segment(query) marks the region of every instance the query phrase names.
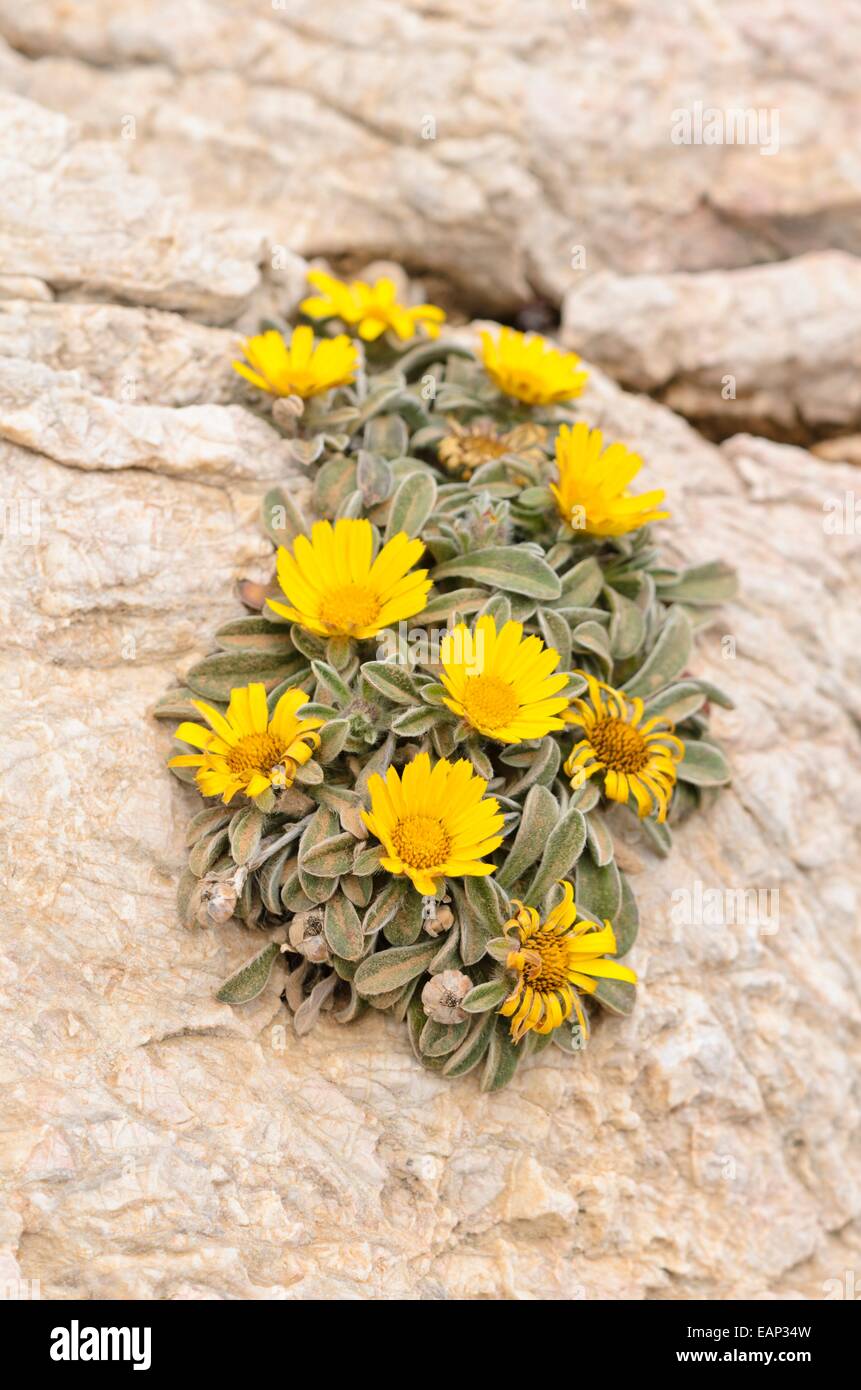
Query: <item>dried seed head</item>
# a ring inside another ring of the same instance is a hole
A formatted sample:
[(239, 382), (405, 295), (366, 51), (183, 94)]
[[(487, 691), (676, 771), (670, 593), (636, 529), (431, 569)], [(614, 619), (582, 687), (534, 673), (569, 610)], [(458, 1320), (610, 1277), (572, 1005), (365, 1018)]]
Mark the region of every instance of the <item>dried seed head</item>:
[(431, 1019), (442, 1024), (451, 1024), (461, 1022), (469, 1016), (460, 1006), (461, 1001), (472, 988), (472, 983), (468, 976), (457, 970), (447, 970), (431, 978), (424, 986), (421, 998), (425, 1014)]
[(232, 881), (203, 879), (199, 884), (196, 893), (195, 921), (199, 926), (206, 927), (220, 925), (230, 920), (234, 913), (238, 896), (237, 889)]
[(332, 958), (323, 931), (324, 914), (320, 908), (312, 908), (294, 916), (288, 931), (289, 941), (294, 950), (305, 957), (310, 962), (319, 964), (327, 962)]

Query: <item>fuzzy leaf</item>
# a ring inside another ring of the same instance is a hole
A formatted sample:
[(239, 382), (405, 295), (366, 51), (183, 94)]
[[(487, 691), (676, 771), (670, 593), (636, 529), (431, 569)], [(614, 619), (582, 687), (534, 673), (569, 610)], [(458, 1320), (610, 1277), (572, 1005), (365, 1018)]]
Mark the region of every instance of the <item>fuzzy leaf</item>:
[(393, 946), (406, 946), (411, 945), (418, 940), (422, 929), (422, 897), (407, 883), (400, 897), (396, 912), (383, 927), (383, 936)]
[(277, 653), (237, 650), (230, 650), (207, 657), (188, 671), (186, 680), (197, 696), (210, 701), (226, 703), (229, 699), (232, 688), (259, 681), (269, 690), (304, 669), (305, 664), (300, 655), (283, 656)]
[(568, 623), (560, 614), (550, 609), (539, 608), (536, 615), (541, 634), (547, 647), (554, 649), (559, 653), (559, 670), (566, 671), (571, 665), (571, 633)]
[(448, 1025), (428, 1019), (423, 1028), (419, 1040), (419, 1046), (422, 1053), (429, 1057), (440, 1057), (447, 1056), (455, 1050), (463, 1040), (470, 1026), (470, 1020)]
[(232, 814), (229, 808), (220, 805), (215, 807), (210, 807), (196, 814), (191, 820), (187, 828), (185, 842), (188, 847), (193, 846), (203, 835), (224, 827), (230, 819)]
[(572, 632), (572, 647), (576, 650), (582, 650), (597, 656), (604, 668), (605, 674), (609, 675), (612, 668), (612, 658), (610, 650), (608, 633), (599, 623), (591, 621), (587, 621), (577, 625)]
[(673, 680), (683, 671), (689, 660), (692, 644), (692, 633), (690, 621), (681, 608), (671, 608), (651, 652), (635, 675), (622, 687), (628, 695), (648, 697)]
[[(365, 425), (364, 440), (365, 449), (381, 455), (387, 459), (396, 459), (406, 454), (409, 446), (409, 429), (404, 419), (398, 414), (385, 414), (375, 416)], [(361, 473), (361, 453), (359, 473)]]
[(630, 982), (606, 978), (598, 981), (596, 990), (590, 997), (594, 999), (610, 1012), (622, 1016), (627, 1016), (632, 1013), (636, 1002), (636, 986)]
[(438, 949), (436, 941), (430, 940), (414, 945), (390, 948), (379, 952), (362, 961), (354, 978), (355, 986), (364, 997), (381, 995), (400, 988), (423, 972)]
[(338, 956), (347, 960), (358, 960), (363, 955), (366, 945), (360, 920), (353, 904), (343, 894), (336, 894), (330, 899), (325, 908), (324, 933), (331, 950)]
[(499, 1019), (491, 1035), (481, 1084), (481, 1092), (495, 1092), (506, 1086), (512, 1079), (517, 1067), (521, 1054), (511, 1037), (508, 1021)]
[(247, 864), (256, 852), (259, 846), (266, 817), (256, 807), (251, 806), (237, 812), (232, 818), (229, 829), (229, 839), (232, 855), (238, 865)]
[(263, 616), (252, 616), (233, 620), (219, 627), (215, 634), (215, 642), (222, 650), (231, 650), (235, 649), (285, 655), (295, 655), (290, 628), (279, 624), (274, 624)]
[(362, 673), (375, 689), (392, 703), (411, 707), (421, 703), (421, 694), (415, 679), (405, 667), (395, 662), (371, 661), (363, 664)]
[(608, 918), (612, 924), (620, 908), (622, 891), (619, 870), (614, 861), (601, 865), (596, 864), (590, 855), (584, 855), (578, 862), (576, 875), (575, 900), (579, 910), (602, 922)]
[(189, 854), (188, 863), (189, 869), (199, 878), (204, 876), (227, 849), (228, 845), (228, 830), (225, 828), (208, 837), (202, 837), (194, 846)]
[(405, 897), (408, 886), (404, 879), (392, 879), (374, 898), (366, 912), (363, 922), (363, 932), (365, 936), (371, 935), (380, 930), (388, 923), (399, 909)]
[(293, 845), (286, 845), (283, 849), (272, 855), (263, 865), (258, 874), (258, 886), (264, 906), (273, 914), (281, 915), (282, 907), (281, 891), (286, 865), (292, 861)]
[(172, 688), (159, 698), (152, 709), (152, 713), (155, 718), (181, 721), (186, 720), (195, 721), (199, 719), (199, 713), (191, 702), (195, 697), (194, 692), (186, 686)]
[(477, 588), (462, 588), (447, 593), (437, 594), (432, 591), (429, 601), (422, 613), (418, 615), (417, 621), (427, 624), (434, 622), (442, 624), (448, 623), (457, 615), (464, 615), (479, 611), (487, 597), (486, 590)]
[[(390, 495), (393, 484), (392, 470), (380, 453), (363, 450), (358, 453), (356, 480), (365, 508), (371, 508), (386, 500)], [(382, 420), (386, 418), (393, 419), (398, 417), (378, 417)]]
[(596, 810), (586, 816), (587, 832), (587, 842), (590, 853), (595, 863), (600, 866), (608, 864), (614, 858), (614, 848), (612, 836), (604, 819)]
[(664, 858), (669, 856), (672, 846), (672, 834), (666, 823), (659, 823), (653, 816), (638, 821), (641, 831), (655, 853)]
[(526, 892), (526, 900), (536, 904), (557, 881), (569, 875), (574, 864), (580, 860), (586, 841), (586, 824), (584, 815), (575, 807), (566, 812), (547, 837), (539, 867)]
[(735, 570), (721, 560), (685, 569), (674, 582), (658, 582), (658, 594), (663, 601), (669, 603), (679, 602), (693, 606), (714, 605), (734, 599), (738, 593), (738, 578)]
[(274, 962), (280, 952), (279, 944), (273, 942), (268, 944), (264, 949), (224, 983), (217, 992), (215, 997), (220, 1002), (235, 1004), (247, 1003), (260, 995), (268, 982)]
[(435, 708), (420, 707), (404, 711), (394, 716), (391, 721), (391, 729), (402, 737), (419, 737), (433, 729), (452, 722), (452, 717), (449, 711)]
[(668, 685), (644, 702), (644, 711), (646, 719), (658, 715), (674, 724), (680, 722), (700, 709), (706, 701), (706, 696), (696, 681), (683, 681)]
[(336, 455), (321, 465), (316, 474), (314, 486), (314, 510), (324, 517), (331, 517), (335, 515), (345, 499), (356, 489), (357, 460)]
[(501, 887), (509, 889), (541, 854), (549, 836), (559, 819), (559, 805), (552, 793), (545, 786), (537, 785), (530, 788), (524, 803), (520, 824), (508, 855), (496, 878)]
[(566, 606), (583, 607), (590, 607), (601, 591), (604, 582), (601, 568), (593, 555), (574, 565), (561, 579), (561, 600)]
[(444, 1076), (455, 1077), (466, 1074), (481, 1062), (487, 1052), (491, 1037), (496, 1027), (496, 1015), (492, 1012), (487, 1012), (481, 1019), (457, 1050), (449, 1056), (442, 1070)]
[(501, 890), (497, 890), (488, 876), (465, 877), (463, 886), (454, 890), (461, 930), (460, 949), (464, 964), (469, 966), (478, 962), (485, 953), (487, 942), (496, 935), (509, 915), (503, 907), (503, 897)]
[(445, 578), (458, 577), (470, 579), (493, 589), (546, 601), (558, 598), (561, 592), (561, 584), (559, 578), (544, 559), (521, 547), (509, 546), (476, 550), (462, 556), (457, 556), (437, 567), (431, 574), (435, 583)]
[(372, 843), (360, 843), (356, 846), (352, 867), (352, 872), (355, 876), (362, 877), (373, 875), (379, 868), (383, 850), (381, 845), (376, 841)]
[(319, 877), (330, 878), (351, 872), (353, 863), (353, 857), (356, 841), (350, 833), (339, 833), (321, 840), (300, 853), (300, 865), (304, 872)]
[(339, 719), (328, 722), (320, 731), (320, 745), (316, 753), (316, 757), (321, 764), (325, 765), (333, 761), (342, 751), (350, 730), (350, 721), (346, 719)]
[(430, 473), (416, 472), (410, 474), (403, 479), (393, 497), (384, 538), (387, 542), (402, 531), (412, 538), (419, 535), (433, 511), (437, 494), (437, 486)]
[(604, 591), (611, 609), (611, 619), (608, 633), (610, 649), (614, 659), (618, 661), (632, 658), (640, 648), (645, 640), (646, 628), (644, 617), (638, 606), (611, 586), (606, 586)]
[(685, 743), (685, 754), (676, 767), (677, 775), (680, 780), (699, 786), (716, 786), (728, 783), (731, 778), (731, 771), (722, 750), (713, 744), (692, 740)]
[(639, 928), (639, 912), (635, 898), (625, 875), (620, 870), (621, 899), (620, 906), (612, 922), (617, 944), (616, 956), (621, 957), (628, 953), (635, 943)]
[(301, 511), (283, 489), (276, 488), (266, 493), (261, 506), (261, 519), (265, 530), (276, 546), (289, 547), (298, 535), (306, 533), (309, 529), (307, 520)]
[(334, 667), (323, 661), (311, 661), (311, 669), (317, 681), (317, 688), (316, 699), (334, 705), (339, 708), (344, 708), (351, 702), (352, 696), (349, 688)]
[(461, 1002), (461, 1008), (470, 1013), (481, 1013), (487, 1010), (497, 1008), (511, 992), (511, 983), (503, 979), (489, 981), (476, 986), (469, 992)]

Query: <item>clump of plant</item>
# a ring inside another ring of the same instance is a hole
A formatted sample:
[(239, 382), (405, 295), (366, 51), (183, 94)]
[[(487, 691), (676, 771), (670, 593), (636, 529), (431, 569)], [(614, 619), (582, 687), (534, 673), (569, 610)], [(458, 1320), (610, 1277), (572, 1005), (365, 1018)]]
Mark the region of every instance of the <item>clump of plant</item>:
[(195, 785), (206, 803), (189, 825), (189, 859), (179, 887), (179, 913), (186, 926), (205, 927), (237, 918), (267, 940), (217, 996), (236, 1005), (256, 997), (280, 961), (284, 999), (301, 1034), (325, 1011), (344, 1024), (375, 1008), (404, 1024), (421, 1065), (453, 1078), (480, 1066), (484, 1090), (504, 1087), (522, 1060), (551, 1043), (569, 1053), (583, 1049), (597, 1009), (627, 1015), (635, 1004), (636, 974), (624, 961), (637, 936), (639, 910), (614, 850), (625, 821), (639, 825), (658, 854), (671, 851), (671, 826), (699, 809), (706, 789), (728, 782), (728, 763), (708, 732), (708, 706), (731, 701), (710, 683), (688, 674), (694, 633), (735, 589), (732, 571), (718, 562), (679, 572), (662, 562), (650, 526), (667, 515), (663, 492), (632, 493), (641, 458), (573, 417), (570, 407), (587, 379), (577, 357), (509, 329), (483, 334), (478, 352), (441, 336), (442, 310), (399, 304), (392, 281), (348, 284), (313, 271), (314, 294), (301, 310), (324, 329), (271, 327), (246, 342), (237, 370), (272, 399), (273, 416), (314, 478), (307, 512), (283, 487), (263, 499), (263, 522), (278, 552), (270, 590), (244, 589), (250, 611), (215, 632), (216, 652), (193, 667), (156, 713), (180, 720), (175, 775)]

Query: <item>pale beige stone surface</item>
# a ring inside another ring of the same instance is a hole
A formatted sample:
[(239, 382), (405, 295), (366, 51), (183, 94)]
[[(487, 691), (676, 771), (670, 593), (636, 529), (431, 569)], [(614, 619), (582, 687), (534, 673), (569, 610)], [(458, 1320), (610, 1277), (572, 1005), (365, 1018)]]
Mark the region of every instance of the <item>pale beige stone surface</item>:
[[(718, 555), (743, 565), (746, 593), (702, 640), (695, 666), (734, 694), (738, 709), (713, 716), (735, 768), (733, 785), (679, 832), (669, 861), (625, 845), (644, 921), (633, 960), (643, 982), (634, 1016), (603, 1021), (582, 1058), (547, 1051), (495, 1097), (421, 1071), (400, 1028), (376, 1014), (346, 1029), (327, 1018), (305, 1039), (292, 1036), (274, 978), (260, 1000), (234, 1011), (212, 993), (259, 941), (238, 925), (191, 933), (177, 926), (173, 899), (194, 794), (164, 771), (171, 731), (149, 717), (153, 702), (208, 648), (214, 627), (240, 611), (234, 581), (268, 576), (272, 550), (256, 523), (261, 492), (276, 479), (304, 493), (279, 436), (228, 367), (239, 329), (296, 302), (304, 254), (394, 255), (438, 273), (482, 305), (519, 303), (534, 288), (558, 298), (574, 282), (569, 245), (621, 273), (733, 266), (835, 244), (857, 253), (858, 170), (844, 155), (858, 88), (846, 56), (857, 36), (853, 6), (840, 0), (836, 26), (808, 4), (608, 4), (579, 15), (537, 0), (524, 27), (519, 6), (363, 3), (353, 7), (358, 42), (325, 6), (295, 3), (287, 14), (243, 3), (127, 6), (0, 3), (4, 200), (0, 218), (0, 666), (3, 694), (0, 746), (0, 1278), (38, 1281), (45, 1297), (270, 1298), (821, 1297), (861, 1256), (859, 834), (859, 553), (853, 467), (744, 435), (709, 445), (674, 413), (593, 371), (580, 413), (644, 454), (649, 484), (667, 486), (673, 517), (659, 529), (669, 557), (694, 563)], [(745, 149), (679, 150), (666, 141), (669, 113), (688, 99), (734, 100), (740, 84), (751, 103), (779, 101), (791, 139), (778, 160)], [(778, 931), (680, 924), (672, 910), (696, 889), (780, 890)], [(424, 115), (437, 115), (437, 141), (420, 140)], [(122, 116), (136, 116), (136, 139), (122, 140)]]
[(606, 271), (591, 277), (566, 296), (563, 309), (563, 338), (630, 388), (649, 391), (674, 409), (722, 438), (743, 429), (794, 442), (807, 442), (823, 433), (847, 433), (861, 422), (861, 258), (832, 250), (733, 271), (625, 276)]
[[(858, 1162), (858, 753), (858, 539), (823, 531), (823, 502), (850, 489), (855, 472), (792, 449), (741, 437), (716, 450), (658, 404), (625, 394), (595, 371), (581, 413), (640, 448), (668, 489), (674, 517), (662, 530), (671, 555), (745, 557), (747, 598), (705, 639), (696, 667), (733, 691), (739, 710), (715, 714), (735, 767), (735, 784), (678, 834), (674, 857), (661, 863), (640, 846), (635, 884), (645, 919), (634, 959), (644, 983), (634, 1017), (603, 1021), (587, 1054), (573, 1062), (551, 1049), (496, 1097), (481, 1097), (475, 1078), (449, 1084), (418, 1069), (401, 1029), (377, 1015), (345, 1029), (328, 1019), (302, 1041), (293, 1038), (274, 981), (256, 1003), (236, 1011), (213, 1001), (214, 986), (254, 948), (240, 926), (190, 934), (175, 923), (174, 890), (194, 795), (164, 772), (170, 732), (147, 717), (154, 699), (207, 645), (214, 626), (238, 610), (231, 581), (267, 573), (269, 549), (254, 520), (264, 480), (284, 474), (277, 447), (257, 448), (265, 424), (234, 405), (160, 405), (158, 369), (147, 376), (147, 406), (76, 388), (80, 438), (60, 450), (41, 415), (8, 407), (9, 372), (20, 401), (27, 373), (19, 359), (0, 359), (4, 494), (21, 524), (2, 544), (4, 908), (1, 951), (5, 1264), (53, 1296), (274, 1297), (815, 1297), (852, 1262), (861, 1202)], [(780, 888), (779, 930), (677, 924), (672, 894), (702, 887)], [(214, 477), (206, 452), (189, 460), (186, 423), (196, 409), (208, 439), (231, 409), (247, 422), (231, 436), (238, 467)], [(224, 340), (222, 333), (147, 310), (125, 310), (132, 342)], [(79, 305), (58, 305), (53, 342), (83, 342), (82, 374), (92, 372)], [(31, 367), (34, 401), (64, 386), (70, 364)], [(146, 468), (138, 467), (128, 439), (149, 439)], [(15, 304), (38, 328), (46, 306)], [(87, 444), (112, 464), (88, 467)], [(736, 642), (734, 660), (720, 656), (725, 636)], [(118, 383), (108, 371), (96, 385), (109, 394)]]
[[(8, 88), (80, 120), (91, 136), (120, 147), (131, 167), (205, 210), (266, 232), (271, 242), (305, 254), (337, 254), (364, 259), (384, 253), (452, 279), (474, 309), (512, 308), (536, 290), (556, 300), (584, 274), (572, 266), (572, 249), (583, 247), (588, 272), (605, 267), (624, 273), (744, 266), (834, 245), (855, 253), (861, 250), (858, 61), (861, 50), (861, 19), (855, 0), (756, 0), (604, 0), (577, 5), (559, 0), (355, 0), (348, 6), (301, 0), (275, 5), (248, 0), (146, 0), (122, 7), (109, 0), (1, 0), (0, 77)], [(759, 144), (673, 144), (674, 112), (701, 109), (762, 111), (766, 146), (776, 133), (779, 152), (761, 155)]]

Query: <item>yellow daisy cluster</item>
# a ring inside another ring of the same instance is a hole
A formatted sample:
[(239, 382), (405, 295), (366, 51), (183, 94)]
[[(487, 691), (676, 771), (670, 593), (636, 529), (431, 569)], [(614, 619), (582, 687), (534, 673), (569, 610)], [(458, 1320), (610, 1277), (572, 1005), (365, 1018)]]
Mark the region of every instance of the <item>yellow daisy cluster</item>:
[(421, 326), (430, 338), (437, 337), (446, 316), (442, 309), (432, 304), (405, 306), (398, 302), (396, 286), (389, 277), (379, 278), (372, 284), (359, 280), (347, 283), (318, 269), (308, 272), (308, 280), (320, 293), (302, 300), (300, 310), (315, 321), (335, 317), (354, 329), (364, 341), (374, 341), (389, 329), (403, 342), (416, 336)]

